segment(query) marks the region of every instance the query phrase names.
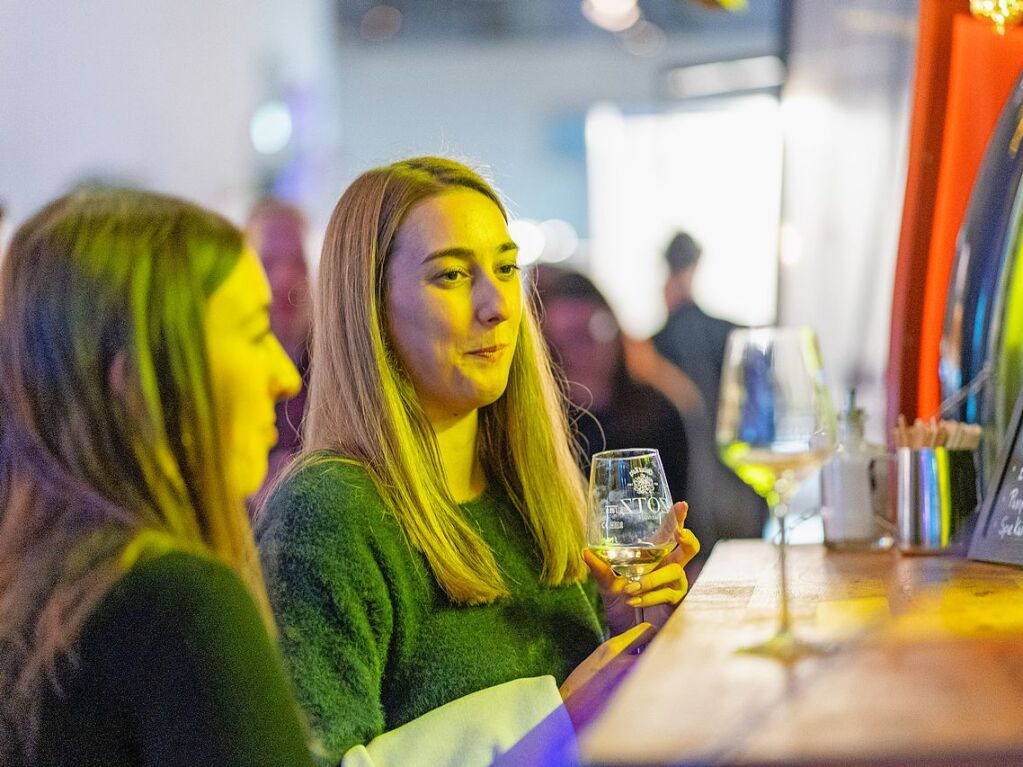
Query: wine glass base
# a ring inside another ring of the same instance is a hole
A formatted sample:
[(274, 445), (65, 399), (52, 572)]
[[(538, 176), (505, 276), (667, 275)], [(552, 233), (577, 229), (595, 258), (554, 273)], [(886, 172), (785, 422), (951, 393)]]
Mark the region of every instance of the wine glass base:
[(781, 631), (767, 641), (738, 649), (737, 653), (771, 658), (784, 662), (792, 662), (806, 658), (827, 655), (835, 649), (833, 644), (822, 642), (815, 642), (798, 638), (793, 633), (786, 631)]

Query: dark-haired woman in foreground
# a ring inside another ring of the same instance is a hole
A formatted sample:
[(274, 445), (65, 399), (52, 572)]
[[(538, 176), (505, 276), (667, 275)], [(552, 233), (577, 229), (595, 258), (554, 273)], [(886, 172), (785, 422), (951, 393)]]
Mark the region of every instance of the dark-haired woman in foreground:
[(260, 522), (259, 542), (284, 651), (303, 707), (329, 750), (338, 754), (461, 696), (515, 679), (531, 679), (540, 705), (555, 706), (572, 691), (565, 678), (601, 642), (605, 619), (613, 634), (628, 630), (639, 603), (662, 620), (686, 593), (683, 567), (699, 546), (682, 524), (686, 504), (675, 504), (679, 548), (633, 592), (602, 563), (582, 560), (585, 495), (567, 432), (565, 404), (523, 290), (504, 208), (494, 189), (470, 168), (449, 160), (426, 156), (365, 172), (342, 195), (329, 222), (316, 290), (309, 406), (302, 454), (269, 499)]
[(236, 228), (212, 213), (180, 201), (151, 194), (113, 190), (76, 192), (48, 206), (18, 229), (0, 269), (0, 636), (0, 763), (52, 765), (201, 765), (311, 764), (302, 727), (271, 638), (275, 632), (242, 500), (261, 482), (273, 433), (273, 403), (299, 386), (296, 372), (268, 329), (266, 277)]

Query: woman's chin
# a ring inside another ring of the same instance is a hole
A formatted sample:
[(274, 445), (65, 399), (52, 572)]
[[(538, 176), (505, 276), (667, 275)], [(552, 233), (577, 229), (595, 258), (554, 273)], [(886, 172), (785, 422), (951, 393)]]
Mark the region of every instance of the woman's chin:
[(245, 472), (235, 472), (232, 490), (235, 496), (248, 500), (257, 494), (261, 488), (266, 477), (268, 466), (265, 459), (261, 464), (256, 462), (245, 467)]
[(484, 408), (497, 402), (504, 394), (507, 388), (506, 384), (501, 386), (482, 390), (478, 392), (476, 399), (476, 409)]

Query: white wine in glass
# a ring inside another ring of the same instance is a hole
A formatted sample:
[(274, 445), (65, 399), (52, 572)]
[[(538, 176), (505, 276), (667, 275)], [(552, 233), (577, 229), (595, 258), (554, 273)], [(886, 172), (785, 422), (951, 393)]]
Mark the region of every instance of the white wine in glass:
[[(635, 583), (675, 548), (675, 520), (672, 511), (672, 500), (658, 451), (654, 449), (605, 450), (594, 455), (591, 464), (586, 535), (588, 548), (618, 574)], [(642, 608), (636, 608), (637, 624), (643, 620)]]
[(765, 642), (742, 650), (787, 660), (825, 651), (826, 647), (801, 640), (793, 633), (788, 603), (786, 564), (786, 514), (789, 501), (802, 481), (819, 468), (833, 452), (836, 440), (836, 421), (824, 378), (815, 332), (808, 328), (752, 328), (732, 331), (727, 342), (722, 374), (717, 433), (717, 441), (722, 460), (766, 500), (779, 527), (779, 624), (776, 634)]
[(618, 574), (630, 580), (637, 581), (644, 575), (654, 569), (665, 556), (673, 550), (674, 543), (662, 546), (651, 544), (621, 545), (612, 544), (591, 546), (591, 551), (600, 559), (610, 566)]

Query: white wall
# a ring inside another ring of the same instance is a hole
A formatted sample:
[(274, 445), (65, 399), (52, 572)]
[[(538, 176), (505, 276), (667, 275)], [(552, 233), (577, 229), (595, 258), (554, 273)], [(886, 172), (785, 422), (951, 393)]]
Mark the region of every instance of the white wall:
[(86, 3), (57, 0), (3, 0), (0, 4), (0, 194), (14, 223), (82, 178), (97, 176), (187, 196), (238, 217), (251, 197), (259, 163), (249, 139), (249, 122), (254, 106), (267, 95), (268, 82), (315, 84), (315, 79), (333, 75), (327, 5), (320, 0), (174, 0), (90, 0)]
[(874, 439), (883, 440), (884, 398), (883, 376), (887, 363), (892, 290), (905, 180), (909, 108), (916, 25), (916, 0), (796, 0), (789, 79), (782, 105), (786, 135), (786, 157), (783, 211), (785, 226), (780, 302), (781, 320), (787, 324), (810, 324), (817, 328), (835, 402), (845, 403), (845, 389), (854, 386), (869, 416), (868, 429)]
[[(100, 176), (187, 196), (240, 219), (260, 182), (282, 169), (298, 180), (288, 188), (309, 210), (315, 230), (324, 223), (340, 192), (361, 170), (419, 152), (452, 154), (489, 167), (517, 216), (566, 219), (587, 236), (587, 186), (583, 130), (586, 112), (593, 103), (604, 100), (645, 107), (658, 101), (658, 73), (668, 65), (772, 51), (777, 42), (766, 33), (734, 39), (673, 36), (660, 56), (640, 59), (625, 52), (610, 35), (533, 41), (364, 44), (338, 32), (331, 0), (89, 0), (0, 0), (0, 194), (14, 223), (85, 177)], [(257, 157), (249, 138), (249, 120), (258, 102), (273, 96), (288, 96), (302, 105), (294, 146), (277, 158)]]
[(663, 257), (664, 248), (676, 230), (689, 231), (704, 249), (694, 280), (695, 301), (708, 313), (745, 325), (772, 325), (776, 317), (779, 212), (781, 192), (782, 142), (777, 98), (765, 94), (693, 103), (684, 111), (626, 116), (609, 106), (593, 109), (587, 133), (590, 186), (591, 235), (589, 265), (592, 275), (608, 297), (627, 333), (644, 338), (659, 330), (667, 316), (661, 295), (667, 271)]
[(443, 153), (462, 157), (490, 167), (496, 183), (510, 199), (513, 214), (534, 219), (561, 218), (570, 222), (584, 238), (588, 233), (586, 163), (583, 135), (586, 111), (597, 102), (647, 106), (658, 101), (658, 73), (669, 64), (688, 63), (714, 57), (772, 51), (776, 42), (768, 36), (746, 35), (740, 40), (677, 36), (670, 38), (666, 50), (655, 58), (641, 58), (628, 54), (609, 36), (596, 38), (506, 42), (484, 45), (455, 42), (432, 46), (401, 44), (374, 46), (354, 44), (341, 47), (341, 118), (340, 143), (347, 178), (369, 167), (420, 153)]

